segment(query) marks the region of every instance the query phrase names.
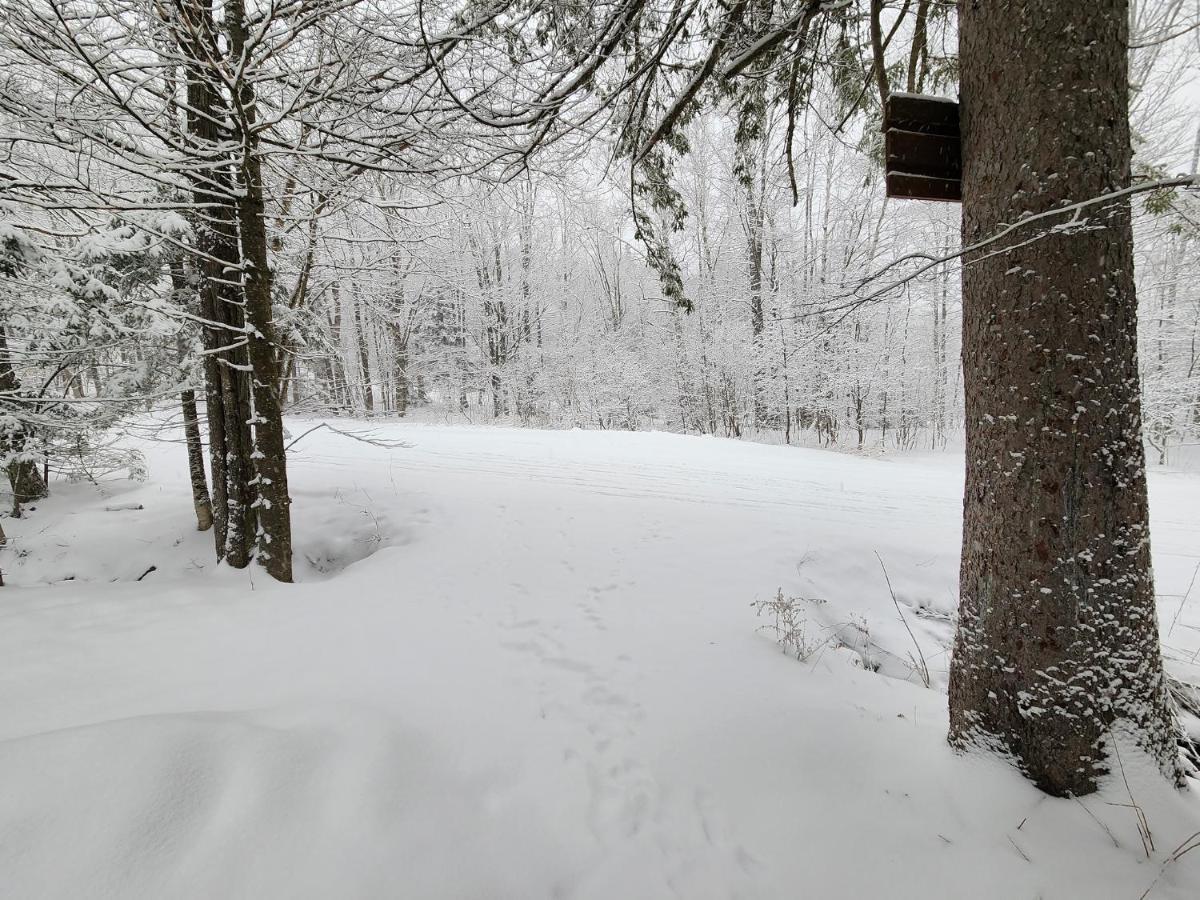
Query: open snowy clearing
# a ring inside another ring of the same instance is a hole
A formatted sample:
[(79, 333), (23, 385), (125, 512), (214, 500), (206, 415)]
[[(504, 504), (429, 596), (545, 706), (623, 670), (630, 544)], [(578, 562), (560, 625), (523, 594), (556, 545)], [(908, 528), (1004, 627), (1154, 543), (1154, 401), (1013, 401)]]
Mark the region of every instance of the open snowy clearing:
[[(213, 566), (210, 535), (194, 533), (182, 447), (149, 442), (150, 482), (61, 486), (25, 520), (7, 520), (0, 631), (0, 896), (160, 898), (661, 898), (889, 897), (1193, 898), (1200, 894), (1200, 851), (1168, 863), (1172, 850), (1200, 828), (1200, 798), (1172, 790), (1130, 750), (1102, 793), (1080, 801), (1046, 798), (997, 760), (957, 757), (945, 746), (947, 649), (955, 609), (962, 457), (872, 460), (825, 452), (660, 434), (370, 424), (358, 426), (406, 448), (374, 447), (322, 429), (298, 442), (291, 465), (299, 585)], [(1200, 561), (1200, 476), (1152, 472), (1153, 536), (1163, 635), (1175, 674), (1197, 676), (1200, 604), (1191, 583)], [(780, 589), (800, 601), (801, 657), (781, 653), (751, 606)], [(1133, 804), (1143, 809), (1154, 843), (1147, 854)]]

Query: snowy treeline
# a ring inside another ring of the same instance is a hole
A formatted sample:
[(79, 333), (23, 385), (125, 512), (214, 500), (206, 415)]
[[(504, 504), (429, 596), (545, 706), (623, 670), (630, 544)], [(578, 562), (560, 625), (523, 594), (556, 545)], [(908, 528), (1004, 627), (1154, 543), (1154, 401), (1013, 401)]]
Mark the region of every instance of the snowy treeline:
[(1145, 434), (1151, 462), (1169, 462), (1173, 447), (1192, 445), (1200, 438), (1200, 247), (1200, 222), (1195, 215), (1200, 206), (1193, 202), (1190, 209), (1173, 209), (1161, 217), (1145, 217), (1138, 241), (1139, 340), (1144, 399)]
[[(290, 386), (292, 405), (354, 415), (405, 415), (418, 406), (434, 417), (607, 428), (657, 428), (843, 446), (938, 447), (955, 440), (961, 426), (959, 277), (956, 259), (937, 264), (911, 281), (886, 269), (891, 261), (909, 254), (952, 255), (958, 243), (957, 207), (885, 200), (878, 165), (813, 119), (805, 138), (799, 203), (793, 205), (783, 167), (763, 165), (754, 195), (742, 190), (732, 171), (732, 137), (725, 123), (713, 120), (695, 128), (692, 153), (681, 171), (681, 190), (691, 212), (676, 239), (692, 313), (666, 300), (633, 235), (627, 200), (616, 184), (595, 185), (594, 166), (581, 164), (566, 172), (531, 174), (514, 184), (466, 190), (440, 206), (399, 217), (391, 210), (348, 208), (318, 248), (312, 269), (309, 305), (293, 320), (299, 346)], [(1147, 434), (1158, 456), (1200, 434), (1200, 378), (1196, 340), (1200, 333), (1200, 260), (1197, 230), (1167, 209), (1137, 219)], [(762, 298), (762, 325), (756, 324), (755, 296)]]
[[(682, 266), (690, 313), (666, 298), (634, 237), (627, 197), (613, 181), (596, 182), (602, 160), (588, 157), (559, 173), (532, 172), (508, 185), (472, 186), (436, 208), (400, 215), (392, 209), (347, 208), (320, 241), (309, 284), (310, 304), (293, 319), (299, 345), (289, 397), (291, 403), (362, 414), (402, 414), (419, 405), (445, 415), (598, 428), (662, 428), (733, 435), (774, 433), (787, 440), (858, 446), (870, 439), (891, 446), (941, 445), (958, 424), (958, 271), (948, 262), (866, 304), (859, 283), (897, 256), (929, 249), (946, 255), (958, 240), (955, 208), (899, 205), (884, 200), (878, 163), (832, 135), (815, 114), (803, 124), (805, 149), (797, 176), (799, 202), (793, 205), (787, 173), (764, 146), (750, 191), (733, 174), (733, 137), (726, 122), (706, 120), (691, 128), (692, 151), (677, 175), (689, 215), (671, 241)], [(900, 280), (884, 273), (878, 283), (890, 286)]]
[[(849, 447), (939, 447), (956, 440), (960, 429), (958, 207), (884, 200), (876, 109), (847, 107), (846, 86), (828, 75), (815, 78), (802, 116), (786, 123), (782, 105), (767, 105), (768, 126), (747, 138), (734, 113), (700, 115), (687, 126), (689, 148), (672, 175), (686, 213), (680, 228), (658, 222), (680, 264), (690, 312), (665, 295), (631, 213), (627, 168), (604, 141), (579, 142), (523, 170), (485, 165), (509, 152), (432, 91), (435, 80), (416, 46), (415, 7), (400, 4), (385, 25), (371, 3), (316, 12), (292, 3), (248, 44), (259, 124), (232, 131), (258, 165), (283, 409), (630, 429), (657, 428)], [(9, 442), (19, 455), (34, 432), (57, 466), (66, 466), (63, 446), (91, 446), (72, 425), (86, 417), (90, 434), (132, 407), (203, 387), (199, 308), (188, 297), (204, 265), (204, 200), (195, 173), (210, 171), (213, 148), (198, 137), (196, 55), (186, 30), (153, 4), (139, 0), (51, 4), (17, 3), (1, 32), (0, 123), (6, 155), (0, 166), (0, 293), (8, 351), (0, 378), (39, 398), (32, 413), (24, 400)], [(1160, 460), (1199, 435), (1197, 219), (1174, 196), (1142, 207), (1138, 225), (1147, 436)], [(1174, 90), (1195, 54), (1151, 42), (1135, 52), (1135, 125), (1142, 172), (1194, 167), (1195, 119)], [(954, 94), (953, 75), (931, 64), (928, 89)], [(1137, 8), (1145, 35), (1162, 26), (1154, 6)], [(250, 259), (225, 261), (227, 271), (254, 270)]]

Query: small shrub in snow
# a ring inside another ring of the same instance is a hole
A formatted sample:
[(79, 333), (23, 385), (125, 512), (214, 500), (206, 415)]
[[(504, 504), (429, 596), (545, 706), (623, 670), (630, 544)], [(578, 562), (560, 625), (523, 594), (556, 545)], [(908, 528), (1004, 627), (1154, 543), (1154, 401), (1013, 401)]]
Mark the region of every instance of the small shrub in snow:
[(808, 635), (807, 628), (808, 622), (804, 607), (808, 604), (818, 604), (825, 601), (785, 597), (780, 587), (774, 598), (752, 602), (758, 617), (769, 616), (770, 621), (758, 629), (772, 633), (776, 641), (784, 651), (796, 656), (797, 660), (805, 660), (827, 643), (827, 638), (815, 638)]

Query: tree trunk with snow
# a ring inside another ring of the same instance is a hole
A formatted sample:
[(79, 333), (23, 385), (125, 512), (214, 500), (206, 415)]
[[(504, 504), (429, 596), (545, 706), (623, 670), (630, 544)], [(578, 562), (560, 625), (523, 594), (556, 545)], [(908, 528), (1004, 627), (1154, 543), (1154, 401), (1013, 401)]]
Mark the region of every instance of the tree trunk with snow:
[[(1127, 199), (1089, 206), (1082, 227), (1047, 231), (1042, 222), (987, 250), (970, 253), (963, 267), (963, 349), (967, 444), (960, 616), (950, 682), (950, 741), (959, 748), (988, 747), (1010, 753), (1039, 788), (1056, 795), (1088, 794), (1106, 770), (1113, 738), (1134, 740), (1170, 778), (1178, 778), (1175, 731), (1162, 671), (1151, 569), (1137, 358), (1131, 222)], [(960, 5), (964, 245), (980, 241), (1023, 216), (1119, 190), (1130, 183), (1126, 0), (987, 2), (968, 0)]]
[[(14, 424), (10, 424), (0, 438), (0, 449), (11, 458), (6, 467), (13, 498), (12, 517), (21, 517), (22, 505), (45, 497), (48, 493), (47, 486), (35, 460), (21, 454), (27, 453), (32, 436), (22, 423), (14, 418)], [(0, 394), (15, 397), (20, 390), (20, 384), (9, 355), (6, 328), (0, 324)]]
[[(195, 391), (189, 388), (179, 392), (194, 510), (199, 531), (209, 530), (213, 525), (213, 512), (204, 465), (202, 437), (199, 426), (199, 417)], [(169, 271), (172, 287), (173, 300), (178, 306), (193, 312), (198, 305), (194, 283), (189, 274), (184, 258), (181, 254), (172, 261)], [(187, 360), (191, 348), (183, 330), (176, 334), (176, 349), (181, 375), (187, 376)]]
[(218, 79), (208, 62), (215, 55), (215, 28), (210, 0), (195, 0), (179, 5), (178, 41), (185, 58), (188, 103), (187, 132), (196, 165), (190, 174), (195, 208), (196, 247), (199, 257), (199, 308), (205, 323), (201, 333), (204, 350), (205, 400), (210, 449), (211, 495), (216, 555), (234, 568), (247, 566), (256, 522), (249, 489), (250, 413), (243, 307), (236, 282), (240, 265), (228, 162), (221, 147), (227, 143), (227, 109)]
[(410, 401), (410, 389), (408, 371), (410, 365), (406, 343), (397, 340), (395, 349), (394, 368), (394, 408), (397, 416), (404, 417), (407, 413)]
[(189, 389), (181, 392), (181, 404), (195, 514), (199, 531), (206, 531), (213, 527), (212, 506), (206, 478), (202, 442), (199, 426), (197, 404), (194, 390)]
[(374, 413), (374, 395), (372, 374), (370, 363), (369, 340), (366, 317), (363, 312), (364, 300), (356, 284), (352, 289), (351, 299), (354, 316), (357, 357), (361, 386), (361, 393), (364, 411), (369, 416)]
[(272, 302), (272, 274), (268, 257), (263, 176), (257, 132), (257, 102), (251, 74), (243, 70), (250, 50), (248, 22), (242, 0), (232, 0), (227, 9), (230, 53), (243, 72), (236, 91), (238, 134), (242, 141), (237, 209), (243, 269), (242, 287), (244, 295), (253, 406), (253, 450), (249, 457), (253, 465), (256, 496), (257, 532), (255, 536), (255, 559), (278, 581), (292, 582), (292, 542), (284, 431), (280, 398), (280, 374)]

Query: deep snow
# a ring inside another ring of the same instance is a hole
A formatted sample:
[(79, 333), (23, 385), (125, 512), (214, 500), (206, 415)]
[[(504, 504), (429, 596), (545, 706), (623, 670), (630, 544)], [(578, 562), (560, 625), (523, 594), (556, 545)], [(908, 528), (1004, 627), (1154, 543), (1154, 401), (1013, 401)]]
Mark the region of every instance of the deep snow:
[[(0, 591), (0, 896), (15, 898), (689, 898), (879, 897), (1118, 898), (1200, 896), (1200, 850), (1163, 866), (1172, 849), (1200, 827), (1198, 793), (1172, 791), (1129, 750), (1102, 794), (1079, 801), (1044, 798), (997, 759), (956, 757), (945, 745), (947, 643), (955, 604), (962, 461), (956, 455), (888, 460), (675, 435), (370, 424), (355, 426), (409, 447), (377, 447), (321, 429), (298, 442), (291, 465), (299, 584), (282, 588), (260, 573), (214, 567), (209, 536), (193, 532), (182, 447), (149, 442), (150, 482), (63, 486), (26, 519), (4, 521), (10, 544), (0, 557), (8, 585)], [(1200, 650), (1200, 588), (1185, 596), (1200, 560), (1200, 475), (1152, 473), (1153, 543), (1165, 639), (1179, 673)], [(781, 653), (750, 606), (780, 589), (804, 600), (806, 659)], [(1147, 859), (1132, 802), (1144, 810), (1155, 845)], [(879, 561), (885, 566), (919, 650), (898, 616)], [(932, 675), (928, 690), (912, 665), (923, 654)]]

